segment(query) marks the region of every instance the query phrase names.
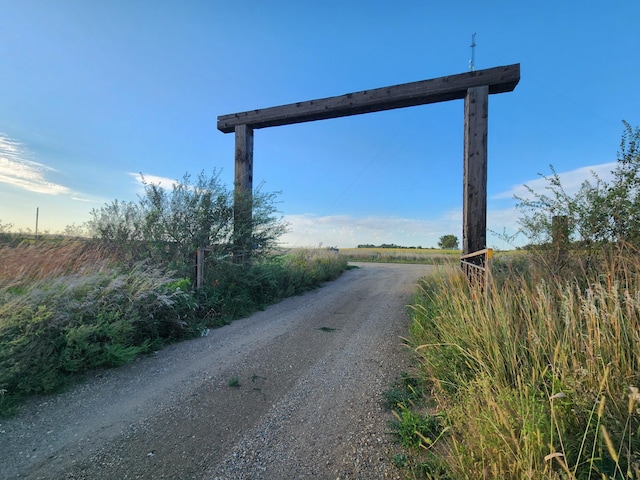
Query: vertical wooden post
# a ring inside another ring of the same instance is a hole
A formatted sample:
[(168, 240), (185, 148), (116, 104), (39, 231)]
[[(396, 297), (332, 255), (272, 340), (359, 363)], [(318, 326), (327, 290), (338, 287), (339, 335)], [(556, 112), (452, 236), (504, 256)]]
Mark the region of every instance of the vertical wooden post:
[(469, 254), (486, 248), (486, 221), (487, 199), (487, 147), (488, 125), (488, 104), (489, 86), (481, 86), (468, 89), (465, 99), (464, 138), (463, 222), (463, 254)]
[(570, 233), (568, 216), (562, 215), (552, 216), (552, 234), (553, 254), (552, 261), (559, 272), (567, 264), (569, 255), (569, 237)]
[(244, 263), (250, 260), (252, 248), (252, 210), (253, 204), (252, 200), (253, 180), (253, 145), (254, 133), (252, 128), (246, 125), (237, 125), (235, 129), (235, 160), (234, 201), (234, 241), (235, 247), (234, 260), (239, 263)]
[(39, 211), (39, 207), (37, 207), (36, 211), (36, 215), (35, 234), (35, 238), (36, 244), (38, 241), (38, 229)]
[(205, 251), (204, 247), (199, 247), (196, 252), (196, 290), (198, 290), (202, 287), (203, 283), (204, 275)]
[(569, 221), (568, 216), (562, 215), (557, 215), (552, 217), (552, 241), (554, 246), (557, 251), (566, 250), (567, 248), (569, 236)]

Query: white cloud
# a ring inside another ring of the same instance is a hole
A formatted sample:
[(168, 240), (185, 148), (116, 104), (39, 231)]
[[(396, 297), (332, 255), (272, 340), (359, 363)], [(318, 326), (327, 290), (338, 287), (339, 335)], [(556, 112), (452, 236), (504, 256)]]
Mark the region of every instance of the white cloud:
[(52, 195), (60, 195), (70, 193), (70, 189), (64, 186), (51, 182), (46, 179), (46, 173), (55, 170), (45, 165), (28, 159), (29, 154), (22, 144), (12, 140), (5, 136), (0, 134), (0, 182), (12, 185), (25, 190), (37, 193)]
[(164, 188), (170, 188), (179, 183), (177, 180), (159, 176), (149, 174), (137, 173), (129, 172), (128, 174), (136, 180), (140, 185), (149, 184), (160, 186)]
[[(535, 193), (543, 194), (549, 185), (549, 181), (540, 177), (529, 181), (521, 185), (517, 185), (506, 191), (491, 196), (491, 200), (512, 200), (513, 206), (509, 208), (496, 209), (488, 208), (487, 215), (488, 229), (502, 234), (504, 231), (507, 235), (512, 235), (519, 231), (518, 221), (522, 214), (515, 206), (515, 196), (525, 199), (533, 198), (530, 191), (524, 185), (528, 185)], [(565, 172), (557, 172), (562, 186), (567, 194), (571, 195), (576, 194), (585, 180), (594, 181), (593, 173), (604, 182), (610, 182), (613, 176), (611, 171), (617, 166), (616, 161), (602, 164), (587, 166)], [(488, 236), (488, 244), (494, 243), (503, 248), (511, 247), (490, 232)], [(527, 243), (527, 239), (521, 234), (514, 241), (515, 246)], [(551, 172), (545, 175), (550, 176)]]
[[(320, 216), (312, 214), (285, 215), (285, 219), (290, 225), (290, 232), (283, 236), (282, 241), (287, 246), (335, 246), (347, 248), (367, 243), (375, 244), (390, 243), (406, 246), (436, 246), (440, 236), (447, 234), (455, 234), (462, 242), (462, 209), (451, 209), (440, 214), (437, 218), (423, 219), (371, 216), (359, 218), (347, 215)], [(513, 240), (514, 246), (504, 242), (500, 235), (510, 236), (519, 231), (518, 221), (521, 215), (515, 207), (514, 195), (527, 199), (530, 194), (524, 185), (513, 186), (510, 190), (493, 195), (492, 200), (512, 200), (513, 206), (505, 208), (493, 208), (489, 205), (487, 213), (488, 245), (499, 248), (509, 248), (527, 243), (527, 239), (520, 235)], [(593, 172), (603, 181), (610, 181), (616, 162), (588, 166), (565, 172), (558, 172), (563, 187), (568, 194), (576, 193), (585, 180), (593, 180)], [(543, 193), (549, 183), (541, 177), (524, 183), (539, 193)]]
[(85, 198), (77, 196), (72, 196), (71, 199), (82, 203), (103, 203), (103, 200), (97, 199)]
[[(574, 170), (558, 173), (562, 185), (565, 191), (571, 195), (578, 191), (585, 180), (593, 180), (593, 172), (603, 181), (609, 181), (612, 177), (612, 171), (616, 165), (616, 161), (608, 163), (582, 167)], [(525, 186), (526, 185), (538, 193), (544, 193), (545, 188), (548, 186), (548, 181), (541, 177), (528, 181), (521, 185), (513, 186), (510, 190), (493, 195), (491, 199), (512, 199), (516, 196), (522, 198), (530, 198), (531, 194)], [(545, 176), (549, 177), (551, 172)]]
[(283, 236), (282, 241), (286, 246), (317, 246), (321, 244), (325, 246), (352, 247), (367, 243), (375, 244), (392, 243), (404, 246), (435, 246), (440, 236), (451, 233), (455, 234), (460, 237), (461, 223), (461, 213), (455, 212), (448, 212), (440, 218), (434, 220), (393, 217), (370, 216), (361, 218), (345, 215), (320, 216), (312, 214), (285, 215), (284, 219), (290, 224), (290, 232)]

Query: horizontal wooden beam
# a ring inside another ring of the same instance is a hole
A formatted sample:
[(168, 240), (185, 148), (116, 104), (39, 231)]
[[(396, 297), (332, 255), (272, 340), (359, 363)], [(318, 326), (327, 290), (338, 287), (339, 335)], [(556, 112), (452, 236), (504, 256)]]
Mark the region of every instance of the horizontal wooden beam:
[(246, 125), (254, 129), (306, 122), (427, 104), (465, 98), (468, 89), (481, 86), (488, 86), (490, 94), (513, 91), (520, 79), (520, 63), (432, 79), (363, 91), (338, 96), (219, 116), (216, 128), (225, 133), (235, 132), (235, 126)]

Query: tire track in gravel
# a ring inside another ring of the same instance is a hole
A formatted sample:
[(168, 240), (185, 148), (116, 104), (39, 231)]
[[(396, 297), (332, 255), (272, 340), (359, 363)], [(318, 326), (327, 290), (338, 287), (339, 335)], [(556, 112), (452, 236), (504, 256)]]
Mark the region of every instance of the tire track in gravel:
[[(390, 461), (397, 446), (386, 432), (389, 414), (381, 409), (380, 401), (391, 380), (407, 368), (407, 358), (399, 337), (405, 334), (408, 321), (405, 308), (419, 278), (431, 271), (429, 266), (382, 264), (358, 264), (361, 268), (345, 272), (340, 278), (304, 295), (285, 300), (251, 316), (210, 332), (209, 336), (173, 345), (120, 369), (99, 372), (65, 394), (33, 400), (14, 418), (0, 422), (0, 478), (55, 479), (212, 479), (399, 478)], [(240, 387), (229, 387), (231, 377), (239, 378)]]

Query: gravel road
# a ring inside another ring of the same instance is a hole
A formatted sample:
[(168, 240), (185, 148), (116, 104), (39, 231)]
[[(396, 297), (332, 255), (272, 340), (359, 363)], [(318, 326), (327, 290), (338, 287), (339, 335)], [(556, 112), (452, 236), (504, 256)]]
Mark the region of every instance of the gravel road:
[[(15, 418), (0, 421), (0, 479), (187, 479), (210, 480), (263, 479), (400, 479), (391, 459), (399, 451), (387, 424), (392, 416), (381, 407), (382, 395), (396, 377), (409, 368), (410, 356), (402, 345), (408, 322), (406, 307), (418, 279), (431, 271), (429, 266), (385, 264), (355, 264), (361, 268), (347, 271), (338, 279), (304, 295), (291, 298), (230, 325), (210, 332), (208, 336), (173, 345), (124, 367), (92, 374), (86, 381), (62, 394), (36, 399), (26, 405)], [(230, 379), (238, 379), (239, 386), (230, 386)]]

